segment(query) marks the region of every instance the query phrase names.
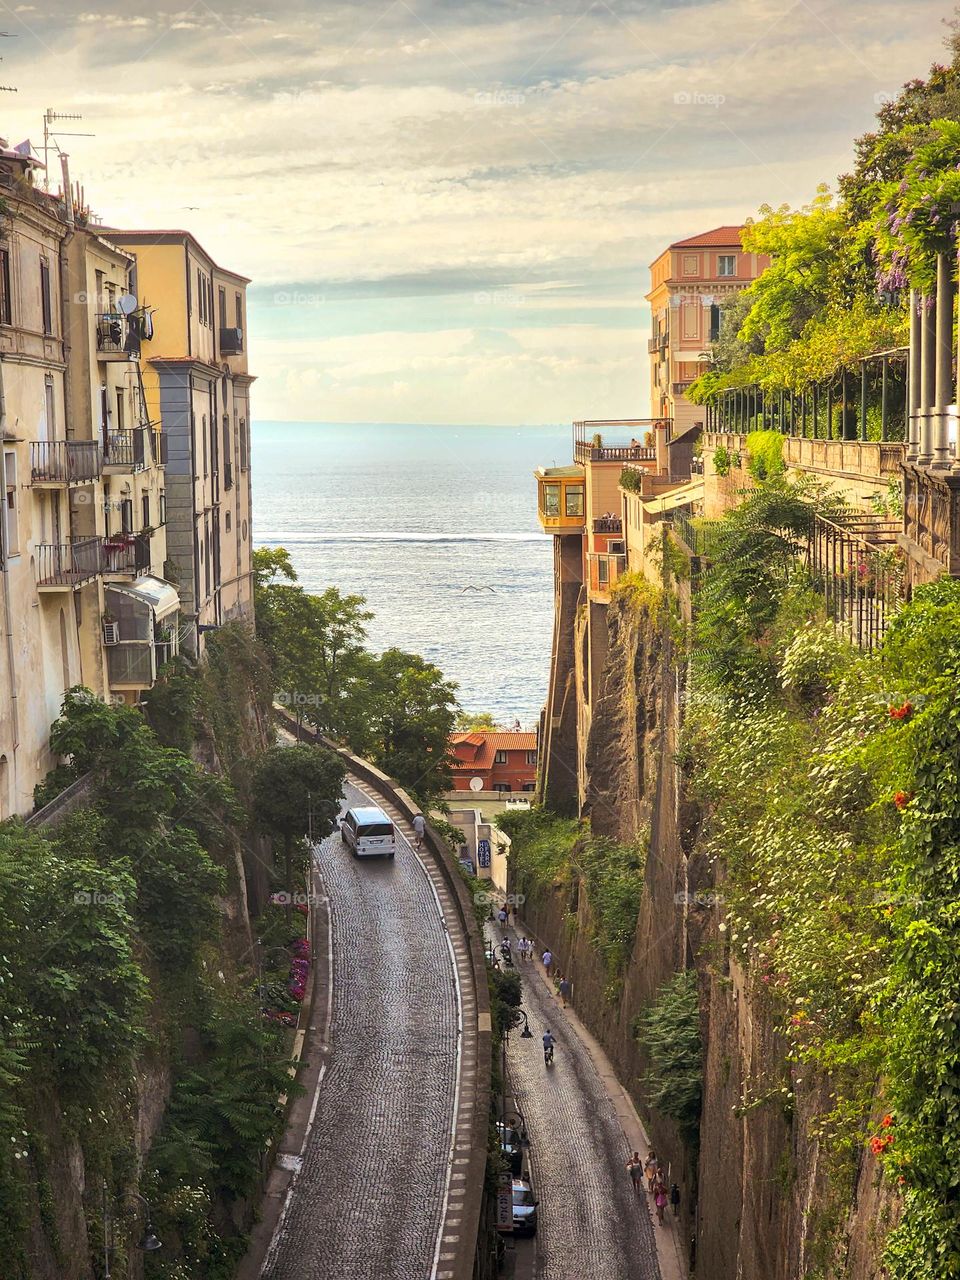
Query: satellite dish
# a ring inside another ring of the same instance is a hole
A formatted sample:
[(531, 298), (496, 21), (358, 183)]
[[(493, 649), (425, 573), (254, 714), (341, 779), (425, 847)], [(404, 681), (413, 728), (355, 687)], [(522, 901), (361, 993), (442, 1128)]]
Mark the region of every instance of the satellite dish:
[(117, 302), (117, 309), (124, 315), (131, 315), (138, 307), (139, 303), (135, 295), (127, 293), (120, 296)]
[(472, 791), (477, 792), (482, 791), (484, 786), (484, 779), (478, 776), (474, 776), (469, 782), (469, 786)]

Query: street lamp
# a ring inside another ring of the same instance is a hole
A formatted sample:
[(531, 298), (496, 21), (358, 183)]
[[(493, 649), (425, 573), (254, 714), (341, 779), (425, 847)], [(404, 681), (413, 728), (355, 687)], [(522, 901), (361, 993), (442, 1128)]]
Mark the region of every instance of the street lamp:
[[(138, 1192), (130, 1191), (126, 1194), (132, 1199), (138, 1200), (144, 1206), (144, 1231), (136, 1247), (143, 1252), (153, 1252), (163, 1248), (162, 1242), (156, 1234), (152, 1222), (152, 1212), (148, 1201)], [(111, 1253), (113, 1252), (112, 1235), (108, 1204), (107, 1182), (104, 1178), (103, 1187), (104, 1215), (104, 1280), (111, 1280)]]
[(530, 1030), (528, 1017), (526, 1012), (521, 1006), (516, 1007), (514, 1019), (514, 1025), (516, 1025), (518, 1020), (522, 1017), (524, 1028), (520, 1034), (520, 1038), (532, 1038), (534, 1033)]

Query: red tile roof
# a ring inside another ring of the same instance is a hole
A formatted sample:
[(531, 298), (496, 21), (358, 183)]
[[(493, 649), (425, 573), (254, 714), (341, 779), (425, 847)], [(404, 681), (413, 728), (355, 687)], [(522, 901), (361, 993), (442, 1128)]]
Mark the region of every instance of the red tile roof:
[(743, 225), (727, 225), (674, 242), (669, 246), (671, 249), (693, 247), (740, 247), (740, 234)]
[(461, 742), (468, 742), (472, 744), (489, 746), (495, 750), (535, 750), (537, 745), (537, 734), (532, 732), (496, 731), (483, 731), (468, 733), (454, 733), (451, 740), (455, 745)]

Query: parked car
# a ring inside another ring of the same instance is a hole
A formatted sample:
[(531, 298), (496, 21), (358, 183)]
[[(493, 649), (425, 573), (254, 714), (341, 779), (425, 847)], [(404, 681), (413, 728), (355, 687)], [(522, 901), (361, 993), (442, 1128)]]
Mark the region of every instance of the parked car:
[(536, 1234), (537, 1228), (537, 1207), (539, 1202), (534, 1196), (529, 1179), (519, 1178), (513, 1178), (513, 1235), (521, 1235), (532, 1236)]
[(517, 1129), (499, 1122), (497, 1128), (501, 1151), (511, 1173), (515, 1178), (519, 1178), (522, 1172), (523, 1152), (520, 1134)]

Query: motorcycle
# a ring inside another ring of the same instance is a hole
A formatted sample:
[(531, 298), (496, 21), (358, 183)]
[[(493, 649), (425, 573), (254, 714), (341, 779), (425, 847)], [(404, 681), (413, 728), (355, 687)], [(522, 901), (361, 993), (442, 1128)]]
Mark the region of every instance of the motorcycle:
[(545, 1067), (553, 1066), (554, 1061), (554, 1045), (544, 1045), (544, 1055)]

